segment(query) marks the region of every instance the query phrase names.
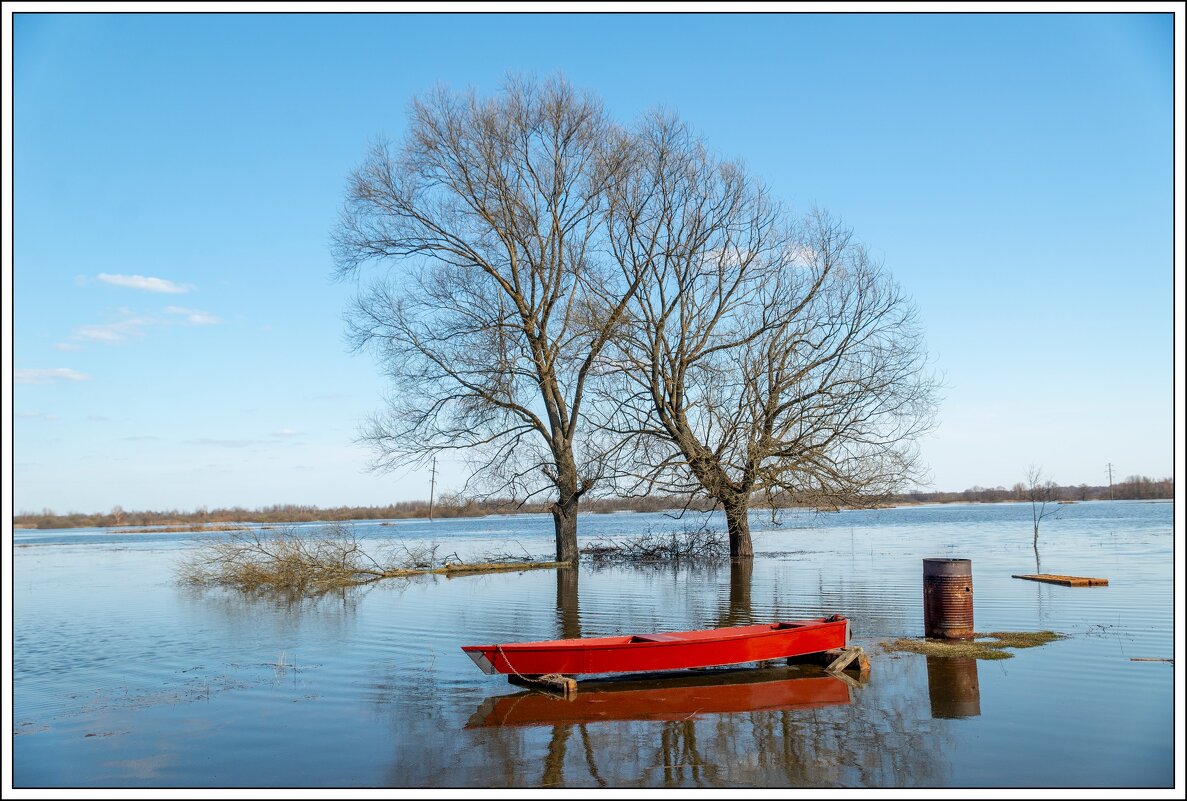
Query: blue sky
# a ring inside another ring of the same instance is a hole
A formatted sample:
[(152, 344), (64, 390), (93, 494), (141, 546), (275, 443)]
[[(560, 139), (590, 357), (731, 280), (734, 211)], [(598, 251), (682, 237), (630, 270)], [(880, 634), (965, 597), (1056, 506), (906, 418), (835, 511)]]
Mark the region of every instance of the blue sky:
[[(17, 15), (13, 19), (13, 503), (16, 510), (94, 511), (286, 503), (367, 505), (428, 497), (428, 473), (369, 474), (367, 450), (353, 442), (360, 419), (379, 408), (383, 385), (371, 357), (347, 352), (342, 314), (355, 287), (333, 282), (328, 245), (348, 174), (374, 136), (402, 137), (408, 100), (438, 83), (494, 93), (508, 72), (554, 73), (596, 93), (624, 123), (658, 104), (679, 111), (723, 154), (739, 157), (798, 209), (817, 204), (844, 218), (916, 300), (936, 365), (947, 376), (938, 429), (921, 444), (937, 490), (1013, 484), (1035, 463), (1060, 484), (1105, 484), (1110, 461), (1116, 476), (1173, 474), (1174, 183), (1173, 28), (1171, 15), (611, 15)], [(461, 487), (462, 467), (444, 465), (444, 490)]]

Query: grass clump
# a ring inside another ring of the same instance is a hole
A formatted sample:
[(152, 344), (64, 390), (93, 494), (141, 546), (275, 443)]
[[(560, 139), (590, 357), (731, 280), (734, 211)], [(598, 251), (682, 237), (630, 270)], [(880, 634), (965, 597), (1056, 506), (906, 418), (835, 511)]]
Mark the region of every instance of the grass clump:
[(1029, 648), (1043, 645), (1056, 640), (1062, 639), (1066, 636), (1049, 630), (1030, 632), (994, 632), (986, 634), (977, 634), (976, 637), (984, 637), (996, 639), (1000, 644), (995, 647), (1006, 648)]
[(1007, 659), (1013, 656), (1006, 648), (1026, 648), (1040, 646), (1065, 636), (1048, 630), (1031, 632), (1005, 632), (975, 633), (973, 640), (955, 640), (900, 638), (893, 641), (880, 643), (885, 650), (893, 652), (907, 652), (939, 657), (985, 659)]

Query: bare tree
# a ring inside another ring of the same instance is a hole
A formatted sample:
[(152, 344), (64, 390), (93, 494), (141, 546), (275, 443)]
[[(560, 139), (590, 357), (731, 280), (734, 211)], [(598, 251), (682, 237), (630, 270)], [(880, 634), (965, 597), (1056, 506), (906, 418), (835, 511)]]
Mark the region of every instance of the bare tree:
[(933, 424), (935, 382), (929, 370), (914, 307), (845, 227), (821, 211), (810, 214), (798, 228), (739, 164), (715, 159), (686, 127), (673, 118), (655, 116), (641, 138), (642, 156), (610, 212), (611, 245), (626, 278), (643, 273), (646, 279), (629, 301), (629, 316), (612, 346), (620, 383), (616, 413), (606, 426), (625, 438), (615, 453), (621, 472), (634, 478), (629, 491), (665, 490), (706, 494), (724, 508), (733, 558), (750, 558), (753, 553), (747, 513), (756, 496), (774, 506), (791, 501), (819, 505), (862, 504), (898, 489), (918, 472), (914, 438)]
[(373, 348), (392, 385), (387, 409), (365, 425), (361, 438), (374, 446), (378, 469), (421, 463), (444, 450), (466, 450), (472, 461), (474, 486), (524, 499), (551, 492), (558, 561), (575, 561), (578, 501), (602, 475), (602, 451), (582, 426), (588, 383), (631, 289), (615, 264), (599, 258), (599, 240), (614, 185), (625, 175), (630, 159), (629, 139), (610, 122), (599, 103), (558, 78), (538, 83), (512, 79), (494, 100), (440, 90), (412, 103), (408, 136), (398, 151), (378, 143), (351, 177), (344, 212), (335, 233), (334, 250), (340, 277), (357, 276), (366, 261), (392, 261), (399, 267), (361, 293), (349, 317), (351, 342), (358, 348)]
[(1040, 522), (1046, 517), (1055, 513), (1055, 507), (1049, 510), (1045, 507), (1055, 502), (1057, 485), (1053, 481), (1043, 479), (1042, 468), (1032, 464), (1028, 469), (1025, 488), (1026, 499), (1032, 505), (1033, 541), (1037, 559), (1037, 544)]

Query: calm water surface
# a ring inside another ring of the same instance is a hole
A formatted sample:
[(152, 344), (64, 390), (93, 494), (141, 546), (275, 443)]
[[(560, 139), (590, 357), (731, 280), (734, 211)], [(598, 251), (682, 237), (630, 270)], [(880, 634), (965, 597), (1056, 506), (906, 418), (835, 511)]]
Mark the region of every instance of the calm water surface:
[[(754, 515), (756, 557), (752, 569), (593, 568), (385, 582), (357, 591), (299, 600), (187, 589), (174, 582), (175, 564), (198, 544), (193, 534), (117, 534), (105, 529), (15, 532), (12, 774), (16, 787), (550, 787), (1168, 787), (1173, 785), (1173, 665), (1130, 658), (1173, 656), (1173, 504), (1101, 502), (1060, 506), (1057, 518), (1044, 521), (1035, 557), (1027, 505), (948, 505), (787, 517), (779, 527)], [(818, 616), (835, 612), (851, 617), (853, 640), (872, 653), (873, 673), (865, 686), (852, 687), (809, 668), (749, 669), (664, 681), (590, 683), (571, 702), (519, 691), (500, 677), (483, 675), (459, 649), (465, 644), (678, 630)], [(922, 634), (922, 562), (924, 556), (972, 559), (977, 631), (1052, 629), (1068, 638), (998, 661), (949, 660), (883, 652), (879, 642)], [(553, 544), (550, 517), (526, 516), (356, 524), (368, 548), (395, 539), (436, 542), (465, 558), (498, 548), (548, 556)], [(583, 515), (581, 540), (684, 526), (661, 514)], [(1109, 587), (1069, 588), (1010, 578), (1035, 571), (1108, 577)]]

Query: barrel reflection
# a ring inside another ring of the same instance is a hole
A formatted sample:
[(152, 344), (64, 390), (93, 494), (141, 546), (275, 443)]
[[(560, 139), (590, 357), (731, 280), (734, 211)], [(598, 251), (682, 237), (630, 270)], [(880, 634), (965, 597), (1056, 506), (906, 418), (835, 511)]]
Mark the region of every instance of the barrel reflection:
[(928, 687), (933, 718), (945, 719), (975, 717), (980, 715), (980, 702), (977, 660), (970, 658), (949, 658), (928, 656), (927, 661)]

